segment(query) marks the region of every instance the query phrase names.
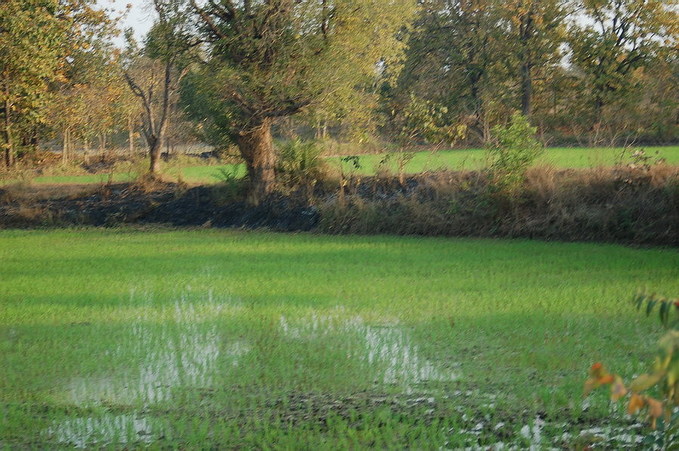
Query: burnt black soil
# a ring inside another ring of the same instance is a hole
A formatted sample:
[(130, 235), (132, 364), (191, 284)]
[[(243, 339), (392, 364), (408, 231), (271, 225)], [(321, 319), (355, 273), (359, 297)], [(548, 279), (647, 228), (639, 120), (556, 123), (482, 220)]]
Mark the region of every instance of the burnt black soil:
[(159, 224), (183, 227), (224, 227), (267, 228), (278, 231), (311, 231), (318, 223), (318, 212), (316, 208), (293, 197), (273, 195), (257, 206), (251, 206), (243, 200), (224, 202), (216, 188), (202, 186), (186, 189), (174, 184), (157, 185), (152, 189), (143, 189), (132, 184), (116, 184), (93, 188), (81, 186), (79, 191), (73, 187), (43, 187), (15, 189), (0, 189), (0, 228), (12, 228), (85, 225), (98, 226), (112, 226), (124, 224)]
[(246, 203), (242, 186), (206, 186), (190, 187), (155, 182), (147, 185), (119, 184), (95, 186), (16, 186), (0, 189), (0, 228), (89, 225), (94, 226), (114, 226), (124, 224), (168, 225), (178, 227), (263, 228), (278, 231), (314, 231), (333, 234), (380, 234), (517, 238), (566, 241), (589, 241), (644, 245), (679, 246), (679, 167), (662, 167), (647, 171), (614, 170), (562, 171), (538, 169), (528, 173), (524, 185), (516, 192), (510, 194), (498, 192), (482, 172), (446, 172), (414, 176), (405, 179), (368, 177), (346, 181), (340, 191), (338, 183), (317, 184), (312, 193), (304, 189), (274, 193), (255, 206)]

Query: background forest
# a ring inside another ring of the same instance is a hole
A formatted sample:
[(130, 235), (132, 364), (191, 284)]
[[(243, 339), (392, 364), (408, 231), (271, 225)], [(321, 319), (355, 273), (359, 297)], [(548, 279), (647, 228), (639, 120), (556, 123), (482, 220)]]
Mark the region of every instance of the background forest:
[[(125, 49), (114, 47), (111, 39), (118, 34), (119, 17), (88, 0), (9, 0), (0, 7), (0, 133), (4, 165), (10, 169), (18, 160), (40, 162), (44, 150), (60, 151), (65, 162), (75, 153), (126, 147), (132, 153), (145, 146), (152, 150), (200, 141), (224, 150), (239, 141), (230, 130), (248, 128), (257, 115), (243, 116), (245, 109), (278, 110), (268, 118), (277, 137), (321, 138), (354, 143), (394, 143), (400, 146), (439, 144), (473, 147), (488, 144), (493, 126), (507, 123), (513, 111), (522, 111), (538, 129), (539, 138), (547, 145), (599, 146), (676, 143), (679, 138), (679, 54), (677, 50), (677, 3), (673, 0), (436, 0), (377, 2), (292, 2), (284, 0), (198, 4), (172, 0), (154, 0), (155, 24), (141, 44), (130, 38)], [(209, 99), (229, 96), (229, 101), (219, 105)], [(273, 58), (268, 67), (262, 58)]]

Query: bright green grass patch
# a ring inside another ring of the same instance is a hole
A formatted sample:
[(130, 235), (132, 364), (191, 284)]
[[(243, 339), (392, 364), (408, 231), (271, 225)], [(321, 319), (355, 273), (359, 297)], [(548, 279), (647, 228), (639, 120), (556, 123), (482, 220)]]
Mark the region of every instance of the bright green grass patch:
[[(404, 168), (406, 172), (412, 174), (443, 169), (464, 170), (479, 169), (485, 165), (486, 153), (481, 149), (471, 149), (469, 150), (450, 150), (435, 152), (417, 152)], [(583, 168), (603, 166), (611, 166), (620, 161), (622, 149), (618, 148), (548, 148), (538, 163), (554, 165), (559, 168)], [(167, 170), (167, 174), (178, 179), (180, 170), (182, 180), (191, 183), (210, 184), (225, 180), (224, 170), (228, 177), (243, 177), (246, 173), (245, 165), (207, 166), (190, 166), (179, 169), (173, 167)], [(396, 154), (385, 159), (386, 154), (376, 155), (363, 155), (359, 157), (360, 169), (354, 169), (351, 163), (341, 162), (341, 157), (333, 157), (326, 159), (331, 168), (339, 169), (341, 164), (345, 173), (354, 173), (364, 175), (374, 175), (381, 167), (396, 173), (398, 166)], [(107, 173), (98, 175), (68, 176), (43, 176), (34, 178), (33, 182), (41, 184), (63, 184), (76, 183), (80, 184), (99, 183), (106, 183), (110, 177)], [(656, 158), (656, 154), (666, 160), (668, 164), (679, 165), (679, 146), (670, 147), (643, 147), (649, 157)], [(128, 173), (113, 174), (111, 180), (116, 182), (132, 180), (136, 174)]]
[[(405, 167), (405, 172), (414, 173), (443, 169), (468, 170), (478, 169), (484, 166), (486, 162), (486, 152), (481, 149), (472, 149), (470, 150), (450, 150), (435, 152), (417, 152), (414, 157)], [(618, 148), (548, 148), (542, 157), (538, 160), (538, 164), (550, 164), (560, 168), (588, 168), (602, 166), (611, 166), (620, 161), (622, 149)], [(657, 152), (660, 157), (665, 158), (668, 164), (679, 164), (679, 146), (673, 147), (643, 147), (648, 156), (655, 158)], [(385, 155), (366, 155), (360, 157), (361, 168), (358, 172), (364, 174), (374, 174), (381, 162), (385, 160)], [(386, 164), (394, 171), (397, 167), (395, 160), (398, 156), (392, 156)], [(350, 164), (344, 163), (345, 171), (351, 171)]]
[[(628, 301), (640, 286), (671, 295), (678, 293), (679, 253), (672, 249), (634, 249), (609, 245), (486, 240), (379, 237), (338, 237), (221, 231), (151, 231), (86, 229), (61, 231), (0, 231), (0, 420), (0, 446), (52, 448), (63, 446), (153, 446), (187, 448), (263, 447), (314, 448), (399, 447), (422, 448), (485, 446), (502, 441), (520, 446), (571, 446), (584, 423), (605, 422), (610, 410), (604, 395), (595, 397), (592, 406), (583, 411), (580, 391), (589, 364), (598, 360), (627, 377), (641, 371), (660, 332), (656, 323), (635, 313)], [(520, 430), (540, 427), (541, 440)]]
[(39, 177), (35, 179), (35, 183), (46, 184), (103, 184), (111, 182), (128, 182), (133, 181), (136, 177), (136, 175), (127, 173), (123, 174), (113, 173), (115, 174), (98, 174), (78, 176), (49, 176)]
[[(417, 152), (414, 156), (405, 166), (405, 172), (412, 174), (443, 169), (464, 170), (472, 170), (481, 168), (486, 165), (486, 152), (482, 149), (471, 149), (469, 150), (451, 150), (435, 152)], [(611, 166), (620, 161), (622, 149), (617, 148), (549, 148), (537, 163), (542, 164), (549, 164), (559, 168), (588, 168), (602, 166)], [(327, 158), (330, 167), (339, 170), (340, 165), (346, 174), (374, 175), (378, 170), (385, 168), (394, 173), (398, 170), (398, 154), (393, 154), (387, 158), (385, 154), (359, 156), (359, 162), (360, 168), (356, 169), (351, 162), (342, 162), (340, 157)], [(224, 178), (219, 171), (223, 169), (241, 176), (245, 174), (245, 169), (244, 165), (228, 166), (196, 166), (184, 168), (182, 173), (184, 180), (194, 183), (216, 183)], [(679, 164), (679, 146), (673, 147), (652, 147), (644, 148), (648, 155), (656, 159), (656, 152), (670, 164)]]

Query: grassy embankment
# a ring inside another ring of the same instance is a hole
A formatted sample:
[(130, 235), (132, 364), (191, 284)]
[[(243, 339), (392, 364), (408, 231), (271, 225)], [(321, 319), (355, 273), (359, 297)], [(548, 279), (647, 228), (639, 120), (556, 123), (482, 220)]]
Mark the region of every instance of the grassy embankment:
[(264, 447), (273, 443), (290, 448), (386, 447), (453, 448), (502, 442), (527, 447), (573, 446), (582, 430), (612, 423), (615, 429), (600, 431), (606, 446), (622, 446), (613, 436), (638, 430), (611, 414), (605, 394), (598, 394), (584, 410), (580, 391), (589, 364), (599, 360), (627, 378), (642, 371), (660, 331), (656, 321), (635, 313), (628, 301), (640, 286), (675, 296), (679, 277), (679, 254), (676, 250), (623, 248), (618, 246), (514, 241), (289, 235), (224, 231), (148, 231), (87, 229), (59, 231), (1, 231), (0, 249), (0, 447), (132, 446), (144, 443), (181, 448)]
[[(418, 173), (429, 170), (445, 169), (468, 170), (483, 167), (485, 159), (485, 151), (480, 149), (470, 150), (451, 150), (436, 152), (418, 152), (405, 167), (407, 173)], [(538, 163), (553, 165), (559, 168), (582, 168), (602, 166), (611, 166), (620, 160), (622, 149), (608, 148), (549, 148)], [(243, 165), (227, 166), (192, 166), (181, 168), (171, 167), (166, 171), (170, 177), (177, 178), (180, 170), (183, 180), (192, 184), (215, 183), (220, 180), (220, 169), (225, 169), (239, 176), (246, 174)], [(40, 176), (31, 180), (35, 183), (56, 184), (71, 184), (104, 183), (109, 180), (109, 174), (99, 174), (95, 175), (78, 175)], [(354, 173), (365, 175), (375, 175), (385, 154), (359, 156), (361, 168)], [(643, 147), (649, 156), (654, 157), (657, 151), (670, 164), (679, 164), (679, 146), (671, 147)], [(114, 173), (110, 175), (112, 181), (120, 182), (132, 180), (136, 174), (128, 173)], [(393, 171), (396, 171), (398, 158), (395, 154), (385, 165)], [(339, 169), (340, 157), (327, 158), (331, 167)], [(346, 172), (352, 172), (351, 164), (343, 163)]]

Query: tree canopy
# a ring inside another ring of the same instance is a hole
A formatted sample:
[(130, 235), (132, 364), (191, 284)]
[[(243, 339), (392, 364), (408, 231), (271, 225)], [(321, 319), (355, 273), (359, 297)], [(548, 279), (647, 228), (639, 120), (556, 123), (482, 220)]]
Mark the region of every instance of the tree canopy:
[(200, 74), (192, 78), (202, 99), (200, 110), (206, 112), (204, 119), (222, 129), (222, 134), (236, 142), (247, 164), (255, 201), (273, 189), (275, 158), (271, 137), (271, 125), (277, 118), (286, 117), (319, 105), (327, 98), (374, 78), (379, 74), (382, 65), (395, 60), (403, 49), (403, 43), (397, 36), (407, 26), (416, 6), (412, 0), (279, 0), (232, 2), (228, 0), (200, 5), (192, 0), (192, 4), (200, 19), (200, 36), (208, 43), (207, 60)]

